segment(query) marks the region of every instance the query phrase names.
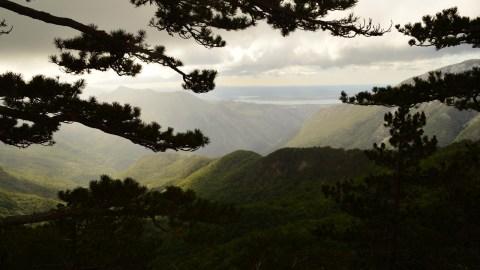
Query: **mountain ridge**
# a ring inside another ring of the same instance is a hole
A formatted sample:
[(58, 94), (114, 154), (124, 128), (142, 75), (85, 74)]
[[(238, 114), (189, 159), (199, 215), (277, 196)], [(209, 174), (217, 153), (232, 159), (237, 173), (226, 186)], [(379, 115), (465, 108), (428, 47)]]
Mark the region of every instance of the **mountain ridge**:
[[(341, 104), (321, 109), (306, 121), (304, 125), (300, 130), (285, 146), (290, 147), (302, 147), (329, 146), (350, 149), (370, 149), (374, 143), (380, 143), (386, 141), (389, 135), (383, 124), (384, 114), (395, 109), (378, 106), (364, 106)], [(427, 124), (424, 129), (427, 136), (437, 136), (440, 147), (465, 139), (476, 140), (480, 139), (480, 133), (475, 131), (480, 127), (480, 116), (477, 112), (469, 111), (461, 111), (437, 102), (432, 102), (418, 106), (417, 110), (426, 112), (427, 118)], [(435, 71), (458, 73), (480, 65), (480, 60), (474, 59), (438, 69)], [(413, 77), (402, 82), (402, 84), (413, 82)], [(425, 79), (428, 73), (418, 76)]]

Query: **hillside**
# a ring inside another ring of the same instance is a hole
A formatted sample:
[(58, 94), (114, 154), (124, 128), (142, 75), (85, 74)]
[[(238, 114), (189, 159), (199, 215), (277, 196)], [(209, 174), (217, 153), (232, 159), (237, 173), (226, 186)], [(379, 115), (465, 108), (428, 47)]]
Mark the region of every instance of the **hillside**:
[(18, 178), (9, 174), (0, 167), (0, 216), (31, 213), (32, 212), (45, 210), (51, 208), (56, 204), (53, 199), (56, 195), (56, 191), (44, 187), (27, 180)]
[(226, 202), (241, 203), (260, 201), (279, 198), (285, 196), (300, 196), (304, 198), (317, 195), (320, 189), (320, 185), (332, 181), (352, 178), (367, 173), (373, 167), (361, 151), (355, 150), (347, 151), (338, 149), (326, 148), (288, 149), (279, 150), (267, 156), (263, 157), (253, 152), (243, 151), (234, 152), (209, 164), (177, 184), (184, 188), (192, 189), (205, 198)]
[(39, 196), (44, 197), (48, 197), (52, 198), (56, 196), (56, 191), (28, 180), (18, 178), (6, 172), (0, 167), (0, 190), (7, 192), (20, 193), (30, 194)]
[[(352, 149), (357, 148), (364, 149), (371, 148), (373, 143), (377, 143), (385, 141), (388, 137), (388, 132), (383, 126), (383, 115), (391, 109), (375, 106), (358, 106), (344, 104), (321, 109), (305, 122), (302, 129), (285, 145), (289, 147), (300, 147), (329, 146), (340, 148)], [(433, 102), (419, 106), (419, 110), (424, 111), (427, 116), (427, 125), (425, 129), (426, 134), (431, 136), (436, 135), (441, 146), (447, 145), (453, 142), (463, 139), (468, 139), (475, 140), (480, 139), (480, 135), (478, 132), (479, 115), (475, 112), (467, 111), (459, 111), (455, 108), (446, 106), (438, 102)], [(475, 66), (480, 66), (480, 60), (471, 60), (457, 64), (445, 67), (437, 70), (443, 72), (459, 72), (473, 68)], [(401, 83), (410, 83), (413, 79), (409, 79)], [(424, 74), (419, 77), (424, 77), (428, 75)]]
[[(199, 128), (211, 139), (211, 144), (195, 153), (212, 158), (218, 157), (239, 149), (255, 152), (264, 155), (283, 147), (301, 147), (328, 146), (336, 148), (361, 149), (370, 148), (373, 143), (385, 141), (389, 135), (383, 126), (384, 113), (389, 110), (381, 107), (368, 107), (345, 105), (324, 106), (318, 105), (280, 105), (258, 104), (228, 101), (208, 101), (186, 92), (158, 92), (150, 90), (136, 90), (121, 88), (111, 93), (101, 96), (99, 100), (126, 102), (142, 108), (144, 119), (148, 121), (156, 120), (165, 127), (172, 126), (178, 131)], [(198, 166), (206, 164), (204, 159), (194, 160), (177, 156), (180, 160), (176, 163), (169, 154), (147, 157), (151, 152), (126, 140), (78, 125), (63, 125), (60, 132), (54, 135), (57, 144), (52, 147), (32, 146), (25, 150), (0, 144), (0, 164), (8, 173), (57, 189), (63, 189), (85, 184), (103, 174), (126, 176), (130, 174), (149, 186), (159, 186), (185, 177)], [(436, 135), (441, 146), (463, 139), (477, 140), (480, 136), (480, 116), (473, 112), (460, 112), (453, 108), (437, 103), (431, 103), (420, 106), (428, 115), (428, 123), (425, 129), (428, 135)], [(442, 68), (441, 71), (458, 72), (480, 64), (480, 60), (473, 60)]]

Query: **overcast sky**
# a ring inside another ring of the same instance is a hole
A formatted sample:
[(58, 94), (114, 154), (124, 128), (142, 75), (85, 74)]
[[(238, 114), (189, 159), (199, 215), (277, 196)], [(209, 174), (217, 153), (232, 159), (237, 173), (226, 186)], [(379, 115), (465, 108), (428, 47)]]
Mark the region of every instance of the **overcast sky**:
[[(284, 85), (395, 84), (407, 78), (442, 66), (480, 57), (479, 50), (464, 46), (438, 51), (431, 48), (414, 48), (407, 46), (408, 38), (394, 31), (379, 38), (365, 38), (345, 39), (332, 37), (323, 32), (296, 32), (287, 37), (282, 37), (279, 32), (265, 25), (240, 32), (221, 33), (228, 43), (224, 49), (206, 49), (198, 45), (192, 40), (182, 40), (148, 28), (147, 24), (154, 11), (151, 7), (137, 9), (130, 5), (128, 0), (35, 0), (28, 5), (54, 14), (73, 18), (87, 24), (94, 23), (106, 30), (121, 28), (131, 31), (146, 29), (148, 34), (148, 43), (166, 46), (167, 54), (179, 57), (186, 65), (185, 70), (196, 68), (213, 68), (219, 71), (217, 84), (223, 86)], [(48, 56), (56, 52), (52, 42), (55, 37), (68, 37), (78, 34), (74, 31), (25, 18), (0, 8), (0, 18), (4, 18), (15, 27), (11, 34), (0, 37), (0, 72), (11, 71), (24, 74), (27, 78), (35, 74), (46, 74), (52, 76), (59, 76), (63, 80), (70, 81), (80, 78), (86, 79), (90, 87), (109, 89), (125, 86), (137, 88), (169, 89), (180, 87), (180, 78), (167, 69), (153, 65), (145, 66), (143, 73), (135, 78), (119, 77), (111, 72), (104, 73), (96, 72), (78, 77), (63, 74), (56, 65), (49, 63)], [(475, 17), (480, 15), (480, 0), (360, 0), (358, 5), (352, 10), (356, 15), (367, 18), (372, 18), (375, 22), (386, 26), (419, 21), (422, 15), (435, 13), (457, 5), (462, 15)], [(26, 5), (25, 1), (15, 1)]]

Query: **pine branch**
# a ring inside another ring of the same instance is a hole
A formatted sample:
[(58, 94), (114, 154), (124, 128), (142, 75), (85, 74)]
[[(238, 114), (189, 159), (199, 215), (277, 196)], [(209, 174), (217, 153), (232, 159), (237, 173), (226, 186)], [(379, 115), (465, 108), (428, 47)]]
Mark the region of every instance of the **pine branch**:
[(443, 74), (439, 72), (434, 72), (430, 73), (427, 79), (415, 78), (413, 84), (405, 84), (395, 87), (390, 86), (386, 87), (375, 87), (369, 92), (361, 92), (353, 96), (349, 96), (343, 91), (341, 98), (342, 102), (357, 105), (377, 105), (390, 107), (405, 106), (411, 107), (423, 103), (434, 101), (438, 101), (461, 110), (473, 110), (480, 111), (479, 101), (480, 89), (480, 68), (476, 67), (471, 70), (461, 73), (456, 74), (452, 73)]
[(400, 32), (408, 36), (414, 37), (408, 42), (412, 46), (430, 47), (433, 46), (439, 50), (444, 48), (466, 44), (472, 45), (474, 49), (480, 47), (480, 19), (479, 17), (472, 19), (468, 17), (463, 17), (458, 14), (458, 8), (449, 8), (433, 16), (428, 15), (423, 17), (422, 22), (418, 22), (413, 24), (408, 24), (403, 27), (399, 25), (395, 26)]
[[(315, 31), (319, 30), (328, 31), (333, 35), (349, 38), (359, 35), (368, 36), (381, 36), (391, 29), (385, 29), (373, 24), (371, 20), (362, 23), (357, 16), (351, 15), (335, 20), (323, 20), (325, 16), (334, 11), (344, 11), (354, 7), (358, 0), (326, 1), (321, 0), (299, 1), (289, 1), (275, 0), (271, 1), (257, 0), (238, 1), (234, 0), (217, 1), (207, 0), (200, 1), (182, 0), (178, 1), (166, 0), (130, 0), (135, 6), (150, 5), (157, 7), (157, 11), (151, 21), (150, 26), (166, 31), (171, 35), (177, 35), (185, 39), (192, 38), (200, 44), (207, 47), (223, 47), (226, 43), (221, 36), (215, 35), (212, 29), (241, 30), (254, 26), (260, 21), (264, 20), (275, 29), (279, 29), (284, 36), (296, 30)], [(190, 14), (180, 16), (180, 14)]]
[(18, 75), (11, 73), (0, 75), (0, 137), (1, 142), (19, 147), (27, 147), (33, 144), (40, 144), (49, 145), (53, 144), (53, 133), (58, 131), (61, 123), (79, 123), (94, 129), (98, 129), (106, 133), (119, 136), (157, 152), (159, 151), (174, 150), (193, 151), (208, 144), (209, 140), (198, 130), (175, 134), (172, 128), (162, 131), (161, 126), (154, 122), (147, 124), (140, 119), (140, 109), (126, 105), (121, 105), (117, 103), (98, 103), (93, 97), (89, 100), (83, 100), (79, 98), (84, 85), (83, 80), (73, 84), (60, 83), (57, 79), (48, 78), (37, 76), (27, 83)]

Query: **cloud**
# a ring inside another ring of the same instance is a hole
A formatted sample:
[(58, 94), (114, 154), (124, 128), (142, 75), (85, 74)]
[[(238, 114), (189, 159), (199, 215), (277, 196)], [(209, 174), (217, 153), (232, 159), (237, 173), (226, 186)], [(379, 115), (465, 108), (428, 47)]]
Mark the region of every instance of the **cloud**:
[(294, 66), (299, 67), (304, 67), (312, 69), (321, 69), (342, 68), (350, 66), (369, 66), (388, 63), (410, 62), (433, 59), (451, 55), (459, 55), (472, 53), (473, 49), (468, 46), (461, 46), (438, 51), (431, 48), (421, 48), (404, 46), (400, 47), (389, 45), (381, 45), (339, 48), (332, 53), (332, 48), (327, 47), (319, 48), (308, 48), (293, 44), (287, 45), (275, 48), (266, 48), (260, 52), (257, 52), (257, 57), (250, 57), (246, 54), (239, 59), (225, 64), (224, 75), (241, 75), (245, 76), (262, 74)]
[[(298, 31), (285, 38), (281, 36), (279, 32), (264, 24), (242, 32), (217, 31), (227, 40), (227, 47), (219, 49), (206, 49), (192, 41), (170, 36), (164, 32), (159, 32), (147, 27), (148, 21), (155, 11), (151, 7), (135, 8), (128, 1), (110, 0), (97, 1), (93, 0), (44, 0), (27, 3), (18, 1), (20, 3), (61, 16), (70, 17), (85, 23), (96, 23), (101, 29), (110, 30), (121, 28), (133, 31), (147, 28), (150, 44), (166, 46), (167, 54), (180, 58), (186, 65), (185, 69), (202, 68), (214, 68), (219, 70), (223, 81), (227, 82), (230, 78), (238, 84), (253, 82), (268, 83), (272, 78), (283, 76), (283, 80), (299, 81), (306, 76), (314, 77), (327, 72), (334, 72), (338, 78), (343, 71), (344, 83), (354, 83), (366, 80), (363, 72), (351, 73), (356, 68), (371, 72), (375, 71), (378, 76), (391, 79), (402, 80), (405, 72), (396, 72), (394, 67), (406, 69), (424, 70), (431, 67), (433, 59), (461, 60), (474, 54), (477, 50), (464, 46), (438, 51), (428, 48), (412, 48), (407, 45), (408, 38), (394, 31), (384, 37), (347, 39), (335, 38), (324, 32), (311, 33)], [(0, 9), (0, 18), (4, 18), (15, 27), (10, 35), (0, 37), (0, 68), (28, 74), (46, 72), (50, 75), (59, 75), (61, 71), (48, 61), (48, 55), (57, 53), (51, 41), (56, 37), (69, 37), (79, 34), (72, 30), (43, 23)], [(435, 13), (449, 7), (458, 6), (461, 13), (468, 16), (478, 16), (480, 9), (477, 0), (412, 0), (394, 1), (360, 0), (354, 11), (359, 17), (372, 18), (375, 22), (385, 25), (418, 21), (422, 15)], [(145, 66), (146, 74), (133, 79), (119, 78), (111, 73), (82, 76), (94, 84), (108, 84), (114, 87), (125, 83), (152, 84), (171, 83), (180, 79), (162, 69), (150, 66)], [(340, 15), (335, 12), (332, 17)], [(388, 66), (392, 69), (381, 69)], [(444, 62), (439, 60), (438, 66)]]

